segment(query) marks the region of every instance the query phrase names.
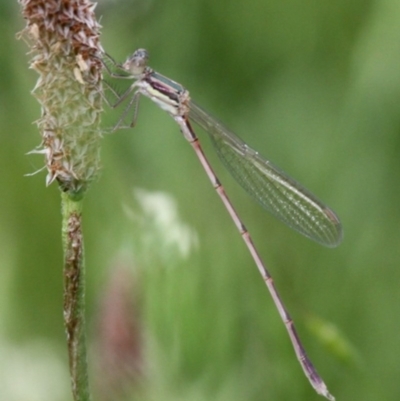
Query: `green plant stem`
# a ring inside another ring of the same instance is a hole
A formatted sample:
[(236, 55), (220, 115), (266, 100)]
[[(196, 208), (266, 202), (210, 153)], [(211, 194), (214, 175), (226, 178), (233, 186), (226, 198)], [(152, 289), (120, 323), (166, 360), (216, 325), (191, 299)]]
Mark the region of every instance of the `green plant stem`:
[(85, 285), (84, 254), (82, 224), (82, 201), (74, 201), (66, 193), (62, 193), (62, 237), (64, 253), (64, 322), (66, 330), (68, 351), (71, 382), (74, 401), (89, 401), (91, 398), (89, 387), (87, 365), (87, 352), (85, 332)]

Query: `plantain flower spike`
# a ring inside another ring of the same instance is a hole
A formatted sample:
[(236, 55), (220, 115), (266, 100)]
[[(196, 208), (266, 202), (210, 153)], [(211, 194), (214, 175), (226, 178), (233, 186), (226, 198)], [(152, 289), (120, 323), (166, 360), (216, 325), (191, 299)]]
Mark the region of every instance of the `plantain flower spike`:
[(100, 118), (102, 110), (101, 85), (101, 73), (102, 65), (100, 60), (102, 49), (99, 40), (100, 25), (96, 21), (94, 12), (95, 4), (87, 0), (19, 0), (22, 7), (22, 14), (28, 23), (20, 35), (26, 40), (32, 49), (29, 53), (33, 55), (29, 66), (40, 75), (32, 92), (41, 105), (41, 117), (36, 122), (42, 137), (41, 146), (31, 153), (44, 153), (47, 171), (46, 184), (57, 181), (61, 189), (74, 198), (80, 199), (88, 186), (97, 176), (100, 166), (100, 141), (101, 137)]

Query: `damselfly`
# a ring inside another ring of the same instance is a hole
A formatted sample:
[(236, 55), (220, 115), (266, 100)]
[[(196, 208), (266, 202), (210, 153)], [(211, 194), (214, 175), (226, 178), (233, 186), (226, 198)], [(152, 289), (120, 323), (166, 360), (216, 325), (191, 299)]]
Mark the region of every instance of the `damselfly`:
[(249, 250), (268, 288), (282, 320), (286, 327), (297, 357), (309, 381), (316, 391), (330, 400), (334, 399), (306, 354), (290, 316), (279, 296), (272, 278), (254, 245), (249, 233), (240, 219), (206, 157), (189, 120), (193, 120), (209, 134), (219, 156), (227, 168), (246, 191), (266, 209), (286, 224), (306, 236), (328, 247), (338, 246), (342, 238), (342, 229), (339, 219), (334, 212), (302, 186), (247, 145), (239, 138), (190, 99), (189, 92), (178, 83), (156, 72), (147, 65), (148, 53), (143, 49), (138, 49), (122, 64), (118, 64), (109, 55), (104, 54), (103, 63), (110, 76), (134, 81), (122, 93), (106, 80), (103, 81), (107, 89), (117, 100), (109, 106), (116, 107), (125, 101), (128, 101), (114, 129), (123, 128), (125, 119), (133, 112), (129, 126), (133, 127), (136, 121), (139, 97), (143, 95), (149, 98), (172, 117), (179, 126), (185, 138), (192, 146), (214, 188), (220, 197)]

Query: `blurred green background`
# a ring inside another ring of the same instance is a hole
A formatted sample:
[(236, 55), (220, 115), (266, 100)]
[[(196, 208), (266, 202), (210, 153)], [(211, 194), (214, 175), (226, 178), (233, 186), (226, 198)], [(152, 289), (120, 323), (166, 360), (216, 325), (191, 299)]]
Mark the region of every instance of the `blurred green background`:
[[(341, 218), (345, 233), (342, 245), (329, 250), (298, 235), (267, 214), (245, 194), (219, 163), (206, 136), (201, 134), (206, 151), (272, 273), (281, 296), (292, 315), (310, 357), (337, 400), (394, 400), (400, 397), (399, 293), (400, 271), (400, 180), (400, 3), (396, 0), (366, 1), (218, 0), (100, 0), (96, 12), (102, 26), (102, 46), (119, 61), (139, 47), (148, 48), (153, 68), (187, 86), (193, 98), (229, 126), (245, 140), (323, 199)], [(87, 317), (93, 385), (110, 374), (98, 374), (96, 365), (108, 346), (99, 340), (104, 300), (115, 272), (123, 265), (132, 276), (133, 311), (139, 324), (132, 335), (140, 334), (138, 344), (143, 382), (139, 394), (135, 386), (127, 399), (158, 400), (319, 400), (298, 365), (285, 331), (257, 269), (193, 153), (171, 118), (144, 98), (135, 130), (105, 136), (102, 145), (102, 173), (85, 198), (84, 223), (87, 264)], [(41, 142), (34, 122), (40, 115), (39, 105), (30, 93), (38, 76), (28, 68), (27, 44), (15, 40), (15, 33), (25, 27), (16, 1), (4, 0), (0, 3), (0, 154), (0, 400), (71, 400), (62, 315), (62, 255), (60, 235), (60, 195), (56, 185), (45, 188), (45, 172), (27, 178), (23, 176), (42, 167), (42, 156), (24, 156)]]

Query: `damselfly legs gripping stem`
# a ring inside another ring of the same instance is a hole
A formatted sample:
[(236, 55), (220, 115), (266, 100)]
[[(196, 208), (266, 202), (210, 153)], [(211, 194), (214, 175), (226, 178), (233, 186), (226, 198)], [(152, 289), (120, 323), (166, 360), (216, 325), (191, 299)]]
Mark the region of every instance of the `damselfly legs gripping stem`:
[(122, 64), (118, 64), (108, 55), (104, 54), (103, 63), (110, 77), (133, 81), (122, 93), (106, 80), (104, 82), (106, 88), (116, 100), (109, 105), (116, 107), (125, 101), (127, 103), (114, 129), (126, 127), (123, 122), (130, 118), (130, 124), (132, 128), (136, 120), (138, 103), (140, 95), (148, 97), (175, 120), (184, 136), (191, 145), (213, 186), (220, 197), (249, 250), (266, 284), (288, 333), (298, 359), (310, 383), (318, 393), (333, 401), (334, 397), (330, 393), (305, 352), (291, 318), (279, 296), (271, 276), (259, 255), (247, 230), (241, 221), (207, 159), (190, 122), (194, 121), (209, 134), (219, 156), (227, 168), (246, 191), (266, 209), (286, 224), (306, 236), (328, 247), (338, 246), (342, 237), (342, 230), (340, 222), (336, 214), (302, 186), (247, 145), (239, 138), (190, 99), (189, 93), (183, 86), (156, 72), (147, 66), (148, 55), (146, 50), (138, 49)]

